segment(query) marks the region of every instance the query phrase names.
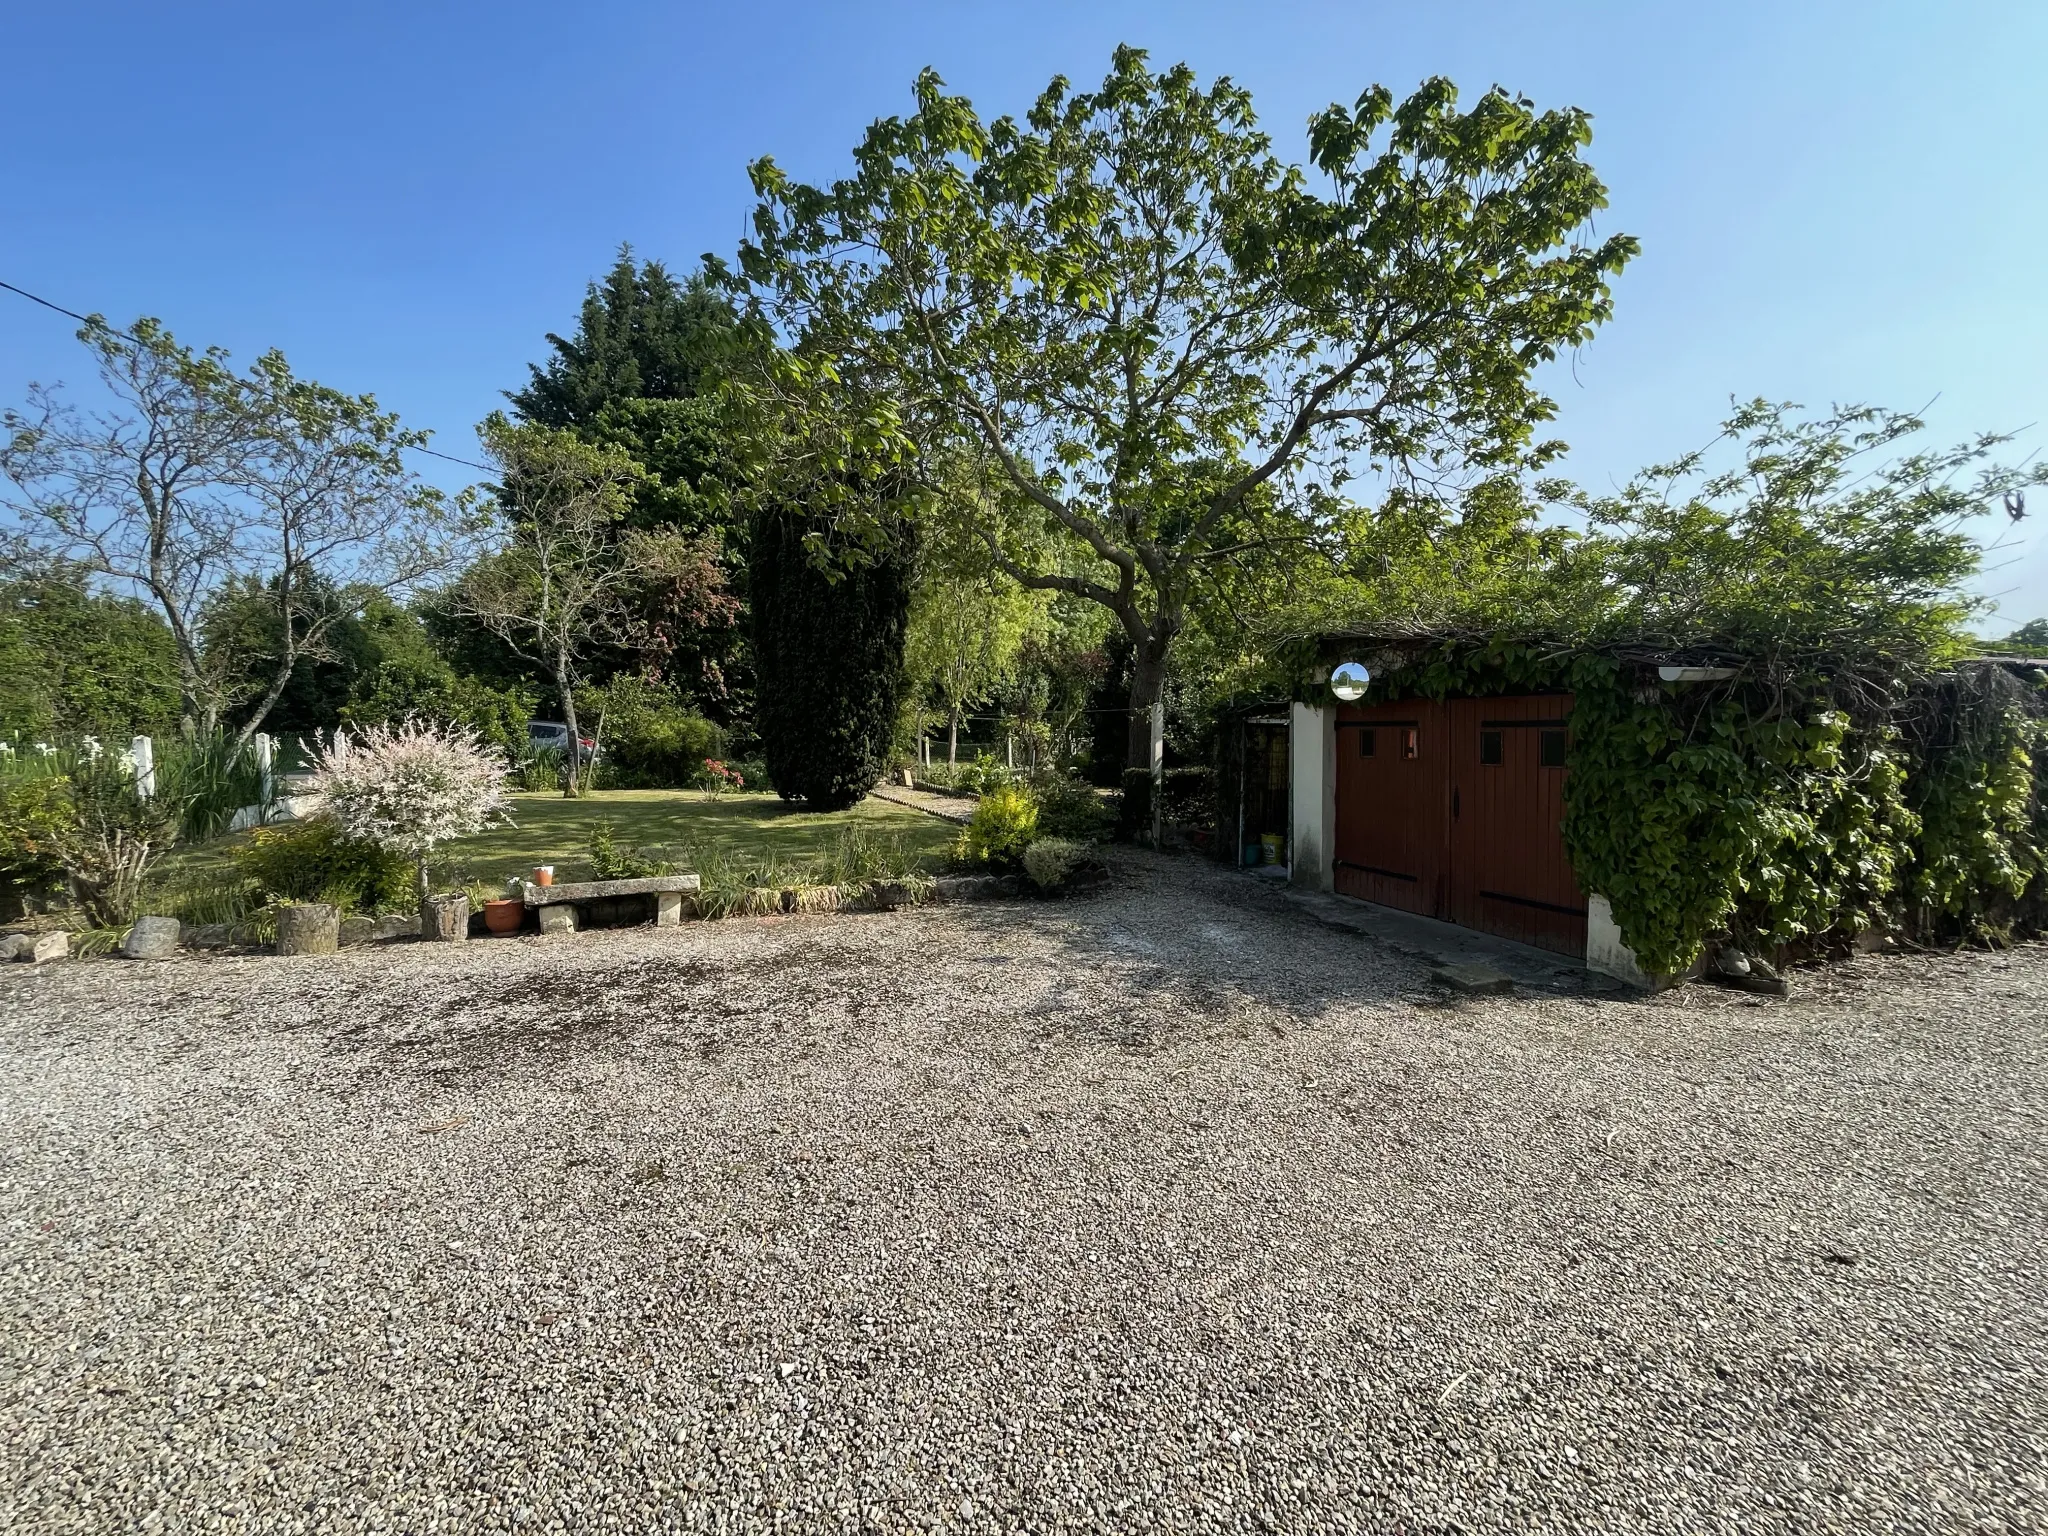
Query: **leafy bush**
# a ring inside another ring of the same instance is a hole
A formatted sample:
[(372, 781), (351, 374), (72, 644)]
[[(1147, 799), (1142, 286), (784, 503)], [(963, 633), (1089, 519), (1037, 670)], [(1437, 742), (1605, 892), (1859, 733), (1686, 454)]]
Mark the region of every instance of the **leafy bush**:
[(889, 547), (868, 551), (854, 568), (831, 568), (814, 558), (813, 544), (828, 528), (796, 509), (778, 508), (761, 518), (752, 532), (749, 584), (758, 685), (757, 721), (770, 781), (785, 799), (804, 799), (816, 810), (838, 810), (856, 802), (877, 784), (891, 748), (905, 679), (904, 650), (911, 581), (911, 540), (906, 526), (891, 531)]
[(434, 847), (445, 840), (474, 833), (505, 815), (507, 770), (502, 754), (483, 745), (468, 727), (439, 727), (411, 720), (397, 727), (371, 726), (357, 739), (342, 738), (318, 758), (310, 789), (349, 838), (371, 842), (415, 861), (418, 896), (423, 904), (429, 894), (427, 861)]
[(1115, 813), (1090, 786), (1061, 775), (1047, 777), (1031, 786), (1038, 809), (1038, 829), (1042, 837), (1087, 842), (1107, 840), (1115, 830)]
[(674, 866), (631, 844), (622, 845), (618, 842), (614, 823), (607, 818), (596, 823), (589, 838), (588, 851), (594, 877), (600, 880), (642, 879), (673, 873)]
[(961, 766), (956, 772), (955, 787), (967, 789), (977, 794), (985, 794), (1014, 781), (1016, 775), (987, 752), (979, 752), (971, 763)]
[(539, 704), (535, 692), (519, 685), (497, 686), (469, 674), (459, 673), (439, 656), (389, 658), (358, 683), (355, 693), (340, 711), (341, 723), (353, 730), (375, 724), (394, 725), (412, 717), (471, 727), (483, 743), (516, 755), (527, 748), (528, 724)]
[(1032, 841), (1024, 850), (1023, 865), (1027, 876), (1042, 890), (1055, 890), (1065, 885), (1088, 857), (1086, 845), (1063, 838), (1047, 837)]
[(406, 906), (414, 879), (405, 855), (369, 840), (348, 837), (336, 819), (325, 815), (253, 830), (249, 843), (234, 853), (235, 867), (271, 900), (328, 902), (346, 910), (389, 910)]
[(684, 706), (670, 690), (631, 677), (617, 680), (604, 690), (602, 699), (578, 704), (586, 720), (596, 717), (590, 705), (602, 703), (604, 724), (604, 770), (614, 787), (677, 788), (689, 786), (699, 777), (703, 761), (724, 756), (725, 735), (717, 725)]
[(175, 841), (184, 806), (177, 800), (162, 793), (147, 798), (140, 794), (126, 758), (106, 753), (97, 759), (79, 762), (67, 781), (73, 816), (58, 834), (57, 847), (74, 895), (93, 927), (126, 927), (137, 915), (143, 881), (152, 860)]
[(720, 760), (706, 758), (692, 783), (694, 787), (715, 795), (731, 790), (745, 789), (747, 782), (745, 774)]
[(23, 887), (35, 886), (63, 871), (62, 841), (75, 819), (67, 778), (48, 776), (0, 776), (0, 883)]
[(1027, 789), (1008, 783), (981, 796), (971, 820), (956, 846), (960, 858), (971, 862), (1015, 866), (1038, 831), (1038, 805)]

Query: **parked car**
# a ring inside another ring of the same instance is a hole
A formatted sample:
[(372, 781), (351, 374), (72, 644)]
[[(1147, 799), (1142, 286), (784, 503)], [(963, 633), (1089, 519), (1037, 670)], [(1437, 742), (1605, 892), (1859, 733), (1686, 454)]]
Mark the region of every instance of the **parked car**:
[[(569, 731), (566, 723), (534, 720), (529, 722), (529, 740), (531, 748), (536, 751), (548, 751), (566, 755), (569, 739)], [(597, 744), (593, 738), (579, 735), (578, 763), (587, 763), (597, 756)]]

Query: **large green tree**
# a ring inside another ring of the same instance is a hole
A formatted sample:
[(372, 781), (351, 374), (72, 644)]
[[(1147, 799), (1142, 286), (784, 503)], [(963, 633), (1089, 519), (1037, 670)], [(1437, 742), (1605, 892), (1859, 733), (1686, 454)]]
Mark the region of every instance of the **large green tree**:
[[(730, 297), (701, 272), (679, 282), (660, 262), (639, 263), (624, 246), (603, 282), (589, 284), (574, 336), (548, 336), (553, 353), (545, 365), (531, 367), (528, 387), (508, 394), (518, 421), (562, 431), (628, 455), (641, 470), (615, 528), (621, 538), (633, 530), (667, 530), (715, 540), (726, 585), (739, 589), (744, 583), (746, 514), (735, 493), (747, 478), (742, 432), (716, 380), (744, 340)], [(696, 693), (707, 708), (728, 723), (743, 707), (751, 689), (738, 604), (725, 619), (670, 631), (668, 649), (650, 657), (600, 645), (589, 660), (595, 675), (657, 667), (671, 681)]]
[[(1543, 111), (1496, 88), (1462, 112), (1450, 82), (1432, 79), (1400, 106), (1379, 86), (1310, 120), (1310, 169), (1283, 163), (1255, 123), (1249, 94), (1225, 79), (1204, 88), (1185, 65), (1154, 74), (1141, 51), (1123, 47), (1099, 90), (1077, 93), (1056, 79), (1023, 120), (984, 121), (929, 70), (917, 80), (915, 113), (875, 123), (854, 155), (854, 174), (825, 188), (798, 184), (766, 158), (751, 168), (760, 201), (737, 275), (755, 310), (784, 341), (769, 382), (781, 405), (837, 423), (849, 481), (887, 465), (945, 464), (963, 443), (1005, 478), (1012, 494), (997, 502), (943, 498), (1015, 581), (1101, 603), (1132, 643), (1130, 760), (1144, 760), (1144, 708), (1157, 701), (1200, 567), (1247, 543), (1300, 538), (1320, 503), (1307, 493), (1361, 473), (1415, 491), (1544, 461), (1562, 446), (1534, 438), (1555, 407), (1531, 382), (1536, 366), (1587, 339), (1610, 312), (1609, 281), (1637, 249), (1630, 237), (1587, 235), (1605, 189), (1581, 156), (1591, 125), (1578, 109)], [(1285, 526), (1254, 507), (1263, 490)]]
[[(234, 708), (241, 743), (258, 731), (304, 658), (323, 655), (336, 626), (374, 596), (399, 593), (449, 567), (460, 544), (458, 507), (412, 474), (403, 455), (426, 441), (367, 395), (349, 395), (297, 377), (279, 352), (267, 352), (238, 375), (218, 347), (198, 354), (146, 317), (123, 333), (94, 317), (78, 332), (114, 405), (106, 411), (82, 412), (54, 389), (31, 384), (27, 408), (0, 412), (0, 493), (28, 555), (68, 563), (101, 583), (145, 596), (161, 612), (176, 648), (184, 721), (210, 731)], [(228, 598), (268, 607), (270, 624), (233, 626), (242, 638), (267, 632), (268, 646), (253, 673), (248, 652), (216, 653), (206, 646), (206, 615)]]

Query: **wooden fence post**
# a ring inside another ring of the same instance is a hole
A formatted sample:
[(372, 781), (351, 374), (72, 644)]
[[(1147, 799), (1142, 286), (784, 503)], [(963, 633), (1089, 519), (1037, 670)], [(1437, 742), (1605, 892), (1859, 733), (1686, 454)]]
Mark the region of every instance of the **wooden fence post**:
[(156, 790), (156, 774), (152, 739), (145, 735), (137, 735), (132, 739), (129, 754), (138, 794), (144, 798), (152, 798)]
[(258, 732), (254, 738), (254, 750), (260, 773), (260, 799), (259, 820), (267, 820), (269, 811), (276, 799), (274, 770), (275, 754), (275, 740), (267, 733)]

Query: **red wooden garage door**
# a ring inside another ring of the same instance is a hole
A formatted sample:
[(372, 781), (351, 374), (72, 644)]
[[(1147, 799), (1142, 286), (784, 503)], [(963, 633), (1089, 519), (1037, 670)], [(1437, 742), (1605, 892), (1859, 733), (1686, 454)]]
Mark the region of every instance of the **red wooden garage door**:
[(1336, 736), (1336, 817), (1335, 886), (1340, 893), (1411, 911), (1439, 916), (1444, 898), (1446, 811), (1445, 710), (1429, 700), (1387, 705), (1340, 707)]
[(1556, 695), (1452, 701), (1448, 735), (1452, 788), (1451, 842), (1446, 912), (1451, 921), (1548, 949), (1583, 956), (1586, 942), (1586, 904), (1566, 855), (1562, 835), (1567, 732), (1571, 698)]
[(1572, 701), (1568, 694), (1451, 701), (1447, 704), (1416, 700), (1362, 707), (1340, 706), (1337, 726), (1335, 887), (1340, 893), (1441, 918), (1560, 952), (1584, 954), (1586, 908), (1562, 844), (1564, 749)]

